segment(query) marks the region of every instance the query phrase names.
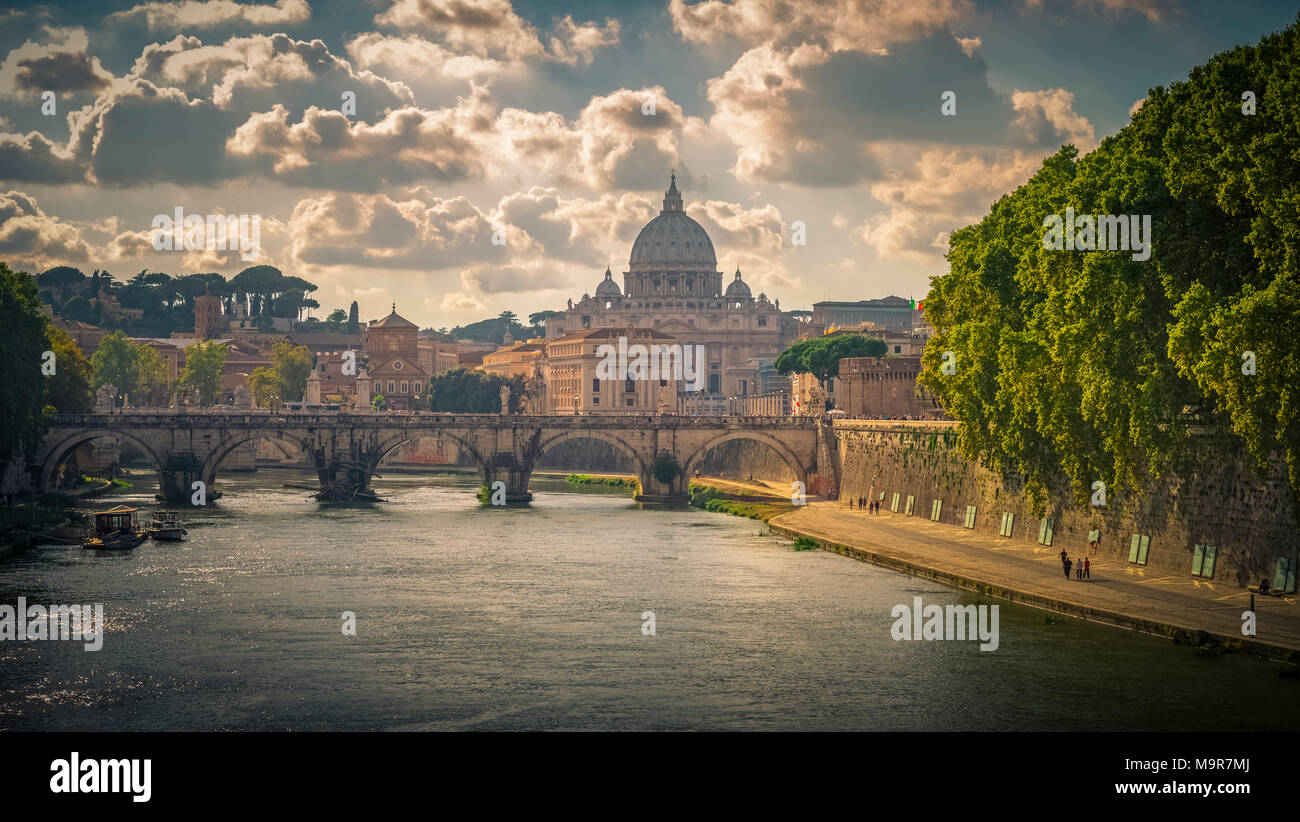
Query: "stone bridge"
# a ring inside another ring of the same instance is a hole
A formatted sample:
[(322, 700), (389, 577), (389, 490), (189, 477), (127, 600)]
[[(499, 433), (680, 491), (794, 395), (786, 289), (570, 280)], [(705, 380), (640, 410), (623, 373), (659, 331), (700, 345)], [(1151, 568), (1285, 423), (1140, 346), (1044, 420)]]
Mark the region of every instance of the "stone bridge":
[[(103, 437), (116, 437), (138, 449), (156, 464), (161, 492), (170, 503), (190, 503), (195, 480), (213, 489), (222, 461), (238, 446), (256, 439), (277, 440), (300, 449), (312, 461), (319, 478), (321, 499), (350, 499), (368, 495), (378, 463), (393, 449), (422, 437), (446, 438), (457, 443), (481, 470), (485, 486), (503, 480), (509, 503), (529, 500), (528, 480), (539, 459), (551, 448), (576, 438), (601, 440), (628, 456), (642, 486), (638, 501), (675, 502), (686, 500), (689, 480), (701, 460), (712, 448), (734, 439), (748, 439), (771, 447), (807, 487), (835, 487), (833, 461), (826, 446), (832, 433), (808, 417), (573, 415), (553, 416), (435, 413), (431, 412), (289, 413), (252, 410), (179, 412), (170, 411), (56, 415), (31, 468), (36, 486), (44, 492), (53, 489), (60, 465), (79, 445)], [(671, 455), (683, 470), (671, 483), (662, 483), (654, 475), (654, 464), (663, 455)]]

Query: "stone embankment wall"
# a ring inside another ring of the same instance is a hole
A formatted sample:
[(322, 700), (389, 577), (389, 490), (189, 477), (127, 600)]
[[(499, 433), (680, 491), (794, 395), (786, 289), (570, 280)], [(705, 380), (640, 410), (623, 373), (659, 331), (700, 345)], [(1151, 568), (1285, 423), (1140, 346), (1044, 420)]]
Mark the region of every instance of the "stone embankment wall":
[[(1146, 561), (1144, 574), (1190, 577), (1196, 545), (1214, 545), (1216, 558), (1212, 581), (1242, 586), (1273, 578), (1277, 559), (1295, 556), (1300, 546), (1291, 492), (1284, 467), (1277, 463), (1268, 477), (1262, 479), (1252, 471), (1240, 447), (1206, 436), (1197, 442), (1204, 456), (1180, 476), (1165, 477), (1143, 495), (1108, 493), (1107, 507), (1079, 506), (1062, 487), (1051, 490), (1045, 513), (1051, 524), (1051, 549), (1077, 556), (1086, 552), (1090, 531), (1099, 531), (1099, 554), (1128, 565), (1132, 535), (1148, 536)], [(1012, 514), (1010, 542), (1039, 544), (1044, 525), (1014, 479), (1008, 482), (983, 467), (966, 462), (958, 450), (955, 424), (847, 420), (834, 423), (843, 468), (839, 499), (884, 496), (885, 511), (898, 493), (898, 513), (905, 514), (908, 496), (913, 498), (912, 516), (931, 518), (934, 500), (941, 500), (938, 520), (954, 527), (954, 537), (966, 526), (967, 506), (975, 506), (974, 530), (982, 534), (1001, 534), (1004, 513)]]

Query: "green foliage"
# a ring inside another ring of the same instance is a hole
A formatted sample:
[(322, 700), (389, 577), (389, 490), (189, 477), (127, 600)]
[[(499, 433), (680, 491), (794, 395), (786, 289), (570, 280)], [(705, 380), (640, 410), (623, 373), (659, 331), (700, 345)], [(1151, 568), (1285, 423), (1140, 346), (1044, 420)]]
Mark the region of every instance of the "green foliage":
[[(952, 234), (948, 255), (951, 273), (933, 279), (925, 313), (937, 332), (924, 349), (921, 381), (960, 424), (960, 449), (1007, 474), (1023, 474), (1030, 492), (1040, 497), (1057, 476), (1067, 477), (1076, 500), (1084, 502), (1094, 479), (1113, 489), (1140, 488), (1188, 455), (1189, 424), (1199, 421), (1240, 436), (1261, 469), (1273, 450), (1286, 455), (1293, 493), (1300, 489), (1300, 233), (1300, 109), (1300, 45), (1296, 24), (1251, 46), (1219, 54), (1171, 88), (1154, 88), (1127, 126), (1081, 160), (1071, 145), (1048, 158), (1028, 182), (996, 203), (982, 221)], [(1044, 219), (1071, 206), (1077, 214), (1152, 215), (1151, 259), (1137, 262), (1130, 251), (1057, 251), (1044, 248)], [(1240, 95), (1245, 88), (1258, 94), (1257, 115), (1242, 114)], [(942, 374), (943, 351), (956, 353), (956, 374)], [(1243, 354), (1254, 351), (1258, 372), (1243, 375)]]
[(376, 394), (371, 399), (371, 409), (375, 411), (385, 411), (388, 407), (387, 401), (385, 396), (381, 394)]
[(815, 539), (805, 536), (800, 536), (795, 538), (793, 546), (794, 550), (799, 551), (815, 550), (820, 546)]
[(508, 407), (513, 414), (521, 410), (525, 389), (523, 377), (517, 376), (508, 378), (475, 370), (461, 368), (438, 374), (431, 378), (429, 386), (430, 410), (449, 413), (499, 413), (501, 407), (500, 390), (503, 385), (509, 386), (511, 393)]
[(221, 390), (224, 366), (230, 347), (211, 341), (196, 342), (187, 348), (185, 365), (178, 377), (176, 384), (177, 389), (193, 388), (197, 390), (201, 406), (209, 406), (214, 404)]
[(847, 357), (883, 357), (888, 349), (884, 341), (858, 334), (841, 334), (832, 336), (817, 337), (799, 341), (793, 344), (780, 354), (773, 365), (780, 374), (811, 373), (824, 383), (829, 379), (837, 377), (840, 359)]
[(116, 330), (104, 336), (91, 360), (93, 379), (93, 386), (95, 390), (106, 384), (112, 384), (117, 390), (116, 398), (135, 393), (139, 380), (140, 346), (130, 340), (122, 330)]
[(603, 485), (615, 487), (623, 487), (638, 488), (640, 483), (637, 479), (633, 478), (602, 476), (598, 477), (587, 475), (570, 473), (565, 478), (566, 483), (577, 485)]
[(0, 427), (0, 463), (17, 455), (34, 451), (46, 429), (46, 402), (49, 378), (41, 373), (42, 357), (47, 348), (46, 319), (42, 312), (36, 279), (27, 274), (11, 272), (7, 265), (0, 262), (0, 347), (0, 360), (6, 364), (5, 390), (0, 393), (0, 418), (5, 421)]
[(256, 368), (249, 376), (248, 382), (256, 404), (260, 407), (269, 407), (276, 402), (296, 402), (304, 399), (306, 383), (312, 367), (311, 353), (307, 346), (294, 344), (282, 338), (273, 345), (271, 365)]
[(473, 340), (483, 342), (502, 343), (507, 334), (517, 341), (545, 335), (545, 326), (529, 319), (534, 324), (526, 327), (520, 323), (514, 312), (507, 310), (502, 312), (496, 317), (453, 328), (450, 333), (453, 338)]
[(91, 388), (92, 370), (89, 362), (66, 331), (50, 324), (46, 329), (47, 345), (55, 353), (56, 373), (48, 378), (46, 402), (58, 413), (86, 413), (94, 409)]
[(682, 472), (680, 464), (671, 454), (661, 453), (656, 458), (651, 468), (651, 472), (659, 482), (669, 486)]

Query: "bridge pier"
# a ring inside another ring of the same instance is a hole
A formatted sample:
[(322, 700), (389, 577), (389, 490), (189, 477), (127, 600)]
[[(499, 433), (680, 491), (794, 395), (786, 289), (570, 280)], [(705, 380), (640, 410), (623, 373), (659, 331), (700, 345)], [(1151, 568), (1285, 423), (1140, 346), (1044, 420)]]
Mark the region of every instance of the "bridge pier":
[(165, 502), (176, 505), (192, 505), (195, 491), (192, 484), (196, 481), (204, 481), (204, 504), (212, 504), (215, 496), (212, 489), (203, 476), (202, 468), (198, 460), (193, 454), (177, 453), (169, 456), (159, 470), (160, 495)]
[(532, 469), (532, 464), (521, 464), (512, 453), (499, 453), (484, 466), (484, 484), (491, 488), (495, 482), (503, 482), (505, 486), (507, 504), (524, 503), (532, 501), (532, 495), (528, 487)]

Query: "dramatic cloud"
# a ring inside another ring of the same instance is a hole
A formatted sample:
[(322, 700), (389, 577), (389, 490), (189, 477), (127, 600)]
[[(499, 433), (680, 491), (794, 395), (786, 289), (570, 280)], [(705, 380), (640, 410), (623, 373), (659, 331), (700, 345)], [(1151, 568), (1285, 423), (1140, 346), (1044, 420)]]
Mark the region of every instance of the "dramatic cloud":
[(675, 29), (688, 41), (711, 45), (730, 39), (745, 45), (768, 44), (776, 46), (792, 46), (813, 42), (832, 51), (852, 50), (883, 53), (890, 44), (917, 39), (941, 30), (971, 14), (975, 5), (968, 0), (735, 0), (731, 2), (712, 0), (690, 5), (681, 0), (670, 0), (669, 9)]
[[(886, 142), (943, 143), (974, 146), (1018, 146), (1051, 149), (1071, 140), (1093, 145), (1092, 127), (1071, 109), (1073, 95), (1061, 89), (1018, 93), (1010, 100), (993, 92), (985, 78), (987, 68), (978, 56), (969, 57), (952, 37), (937, 36), (900, 45), (887, 55), (829, 51), (817, 45), (803, 45), (784, 51), (765, 45), (749, 49), (721, 77), (708, 81), (708, 97), (716, 109), (709, 128), (738, 147), (732, 173), (742, 181), (784, 182), (807, 186), (845, 186), (880, 178), (881, 171), (873, 146)], [(951, 91), (958, 116), (943, 116), (940, 107), (944, 93)]]
[(7, 260), (13, 270), (27, 270), (33, 273), (60, 263), (79, 263), (94, 259), (91, 245), (83, 239), (79, 227), (48, 215), (40, 209), (33, 197), (18, 191), (0, 192), (0, 256)]
[(538, 59), (549, 60), (573, 65), (590, 63), (596, 50), (618, 44), (620, 28), (617, 20), (608, 19), (603, 26), (591, 22), (577, 23), (568, 15), (558, 21), (544, 44), (535, 27), (516, 14), (509, 0), (399, 0), (386, 11), (376, 16), (375, 23), (378, 27), (423, 30), (438, 37), (441, 45), (456, 55), (471, 55), (510, 62)]
[(83, 28), (56, 29), (47, 27), (41, 32), (50, 42), (42, 44), (29, 40), (9, 53), (0, 65), (0, 96), (28, 99), (38, 97), (43, 91), (53, 91), (58, 95), (97, 92), (108, 86), (114, 76), (103, 68), (99, 59), (88, 54), (89, 40)]
[(185, 0), (181, 2), (150, 2), (137, 5), (128, 10), (111, 14), (108, 19), (114, 22), (144, 22), (150, 30), (174, 30), (242, 24), (257, 27), (283, 26), (306, 21), (310, 16), (310, 8), (305, 0), (278, 0), (272, 5), (234, 2), (234, 0)]

